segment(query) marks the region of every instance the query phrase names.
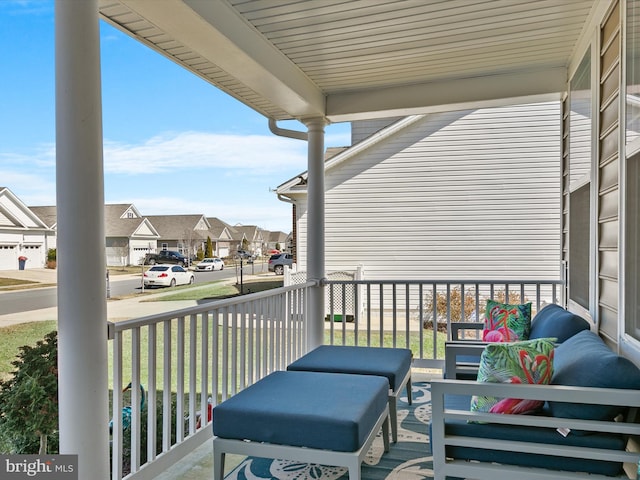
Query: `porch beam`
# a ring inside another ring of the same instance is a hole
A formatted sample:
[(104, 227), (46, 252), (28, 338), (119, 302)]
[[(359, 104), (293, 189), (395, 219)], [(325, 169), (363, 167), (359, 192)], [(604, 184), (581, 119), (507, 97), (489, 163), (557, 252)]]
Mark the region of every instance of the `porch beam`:
[(79, 478), (109, 479), (107, 345), (106, 271), (104, 217), (104, 195), (99, 25), (98, 0), (55, 0), (56, 129), (56, 159), (58, 315), (58, 353), (60, 453), (78, 455)]
[(375, 88), (359, 92), (346, 92), (331, 94), (327, 97), (326, 117), (332, 122), (339, 122), (450, 111), (492, 107), (522, 103), (532, 103), (548, 101), (559, 101), (561, 93), (566, 89), (567, 69), (562, 66), (543, 70), (472, 77), (443, 81), (436, 81), (412, 85), (405, 85), (382, 88)]
[(317, 117), (303, 121), (308, 129), (308, 178), (307, 213), (308, 217), (307, 228), (307, 280), (320, 282), (319, 284), (309, 289), (306, 333), (308, 350), (323, 344), (324, 338), (324, 295), (325, 263), (325, 208), (324, 161), (324, 129), (326, 122), (324, 118)]

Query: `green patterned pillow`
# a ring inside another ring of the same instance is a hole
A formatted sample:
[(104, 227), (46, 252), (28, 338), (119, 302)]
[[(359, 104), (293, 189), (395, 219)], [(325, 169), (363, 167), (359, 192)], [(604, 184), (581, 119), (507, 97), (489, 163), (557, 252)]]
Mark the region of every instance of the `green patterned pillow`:
[(483, 337), (483, 341), (492, 342), (510, 342), (528, 340), (531, 328), (531, 302), (524, 304), (505, 304), (492, 300), (487, 300), (484, 323)]
[[(549, 384), (553, 373), (554, 339), (543, 338), (519, 342), (507, 343), (491, 343), (486, 346), (481, 356), (477, 380), (478, 382), (499, 383)], [(543, 401), (481, 396), (473, 396), (471, 403), (471, 411), (498, 413), (518, 414), (531, 413), (543, 406)]]

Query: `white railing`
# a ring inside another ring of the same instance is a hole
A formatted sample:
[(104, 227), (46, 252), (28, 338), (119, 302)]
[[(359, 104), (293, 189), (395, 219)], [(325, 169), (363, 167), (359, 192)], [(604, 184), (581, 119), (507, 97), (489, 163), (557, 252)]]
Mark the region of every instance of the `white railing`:
[[(305, 335), (304, 326), (306, 289), (316, 283), (307, 283), (208, 303), (174, 312), (109, 324), (110, 352), (111, 358), (112, 412), (124, 412), (112, 416), (112, 458), (121, 460), (112, 462), (112, 479), (150, 479), (211, 437), (210, 408), (275, 370), (281, 370), (305, 352)], [(133, 386), (126, 395), (122, 390), (129, 382)]]
[(440, 280), (325, 280), (327, 302), (326, 320), (333, 320), (327, 324), (326, 343), (335, 344), (410, 348), (413, 352), (415, 367), (443, 369), (445, 341), (451, 338), (451, 322), (482, 322), (487, 298), (507, 303), (520, 303), (531, 302), (533, 315), (546, 303), (564, 304), (562, 280), (464, 280), (460, 281)]
[[(152, 478), (211, 438), (209, 409), (275, 370), (281, 370), (305, 352), (306, 289), (318, 284), (308, 282), (209, 303), (178, 311), (110, 324), (112, 375), (112, 412), (121, 412), (126, 404), (129, 416), (113, 415), (112, 456), (120, 461), (112, 462), (112, 480)], [(326, 298), (325, 344), (407, 347), (413, 351), (415, 367), (444, 368), (444, 343), (449, 338), (452, 322), (481, 321), (487, 298), (513, 303), (531, 301), (534, 313), (546, 303), (562, 303), (563, 281), (496, 281), (410, 281), (333, 279), (325, 280)], [(146, 408), (141, 408), (142, 390), (133, 387), (127, 395), (120, 390), (129, 383), (144, 386)], [(121, 424), (130, 417), (130, 427), (123, 429)]]

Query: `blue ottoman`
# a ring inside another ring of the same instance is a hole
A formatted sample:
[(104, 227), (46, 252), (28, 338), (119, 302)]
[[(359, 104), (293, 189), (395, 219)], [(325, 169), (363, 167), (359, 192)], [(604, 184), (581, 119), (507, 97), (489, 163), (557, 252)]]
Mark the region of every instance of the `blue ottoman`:
[(385, 451), (389, 449), (388, 405), (387, 401), (389, 386), (387, 379), (382, 377), (311, 372), (279, 371), (271, 374), (213, 408), (213, 420), (214, 480), (222, 480), (224, 473), (224, 460), (226, 452), (268, 458), (275, 458), (348, 467), (350, 480), (360, 479), (360, 466), (378, 431), (382, 426)]
[(305, 371), (354, 374), (387, 377), (390, 387), (388, 398), (393, 442), (397, 442), (397, 397), (402, 388), (406, 384), (408, 403), (412, 404), (411, 389), (411, 369), (412, 353), (410, 349), (348, 346), (341, 346), (321, 345), (288, 366), (287, 371)]

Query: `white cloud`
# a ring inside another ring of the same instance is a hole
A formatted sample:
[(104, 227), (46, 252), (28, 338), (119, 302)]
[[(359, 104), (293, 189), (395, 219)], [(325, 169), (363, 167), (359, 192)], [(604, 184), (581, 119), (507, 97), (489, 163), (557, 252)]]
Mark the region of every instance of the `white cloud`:
[(306, 142), (272, 136), (219, 134), (199, 132), (183, 132), (171, 134), (165, 134), (154, 137), (141, 144), (126, 144), (118, 142), (104, 142), (104, 163), (106, 173), (133, 174), (165, 173), (172, 168), (218, 168), (232, 170), (244, 169), (249, 172), (253, 171), (258, 172), (266, 169), (297, 168), (304, 169), (306, 165)]

